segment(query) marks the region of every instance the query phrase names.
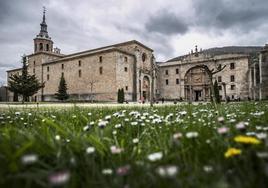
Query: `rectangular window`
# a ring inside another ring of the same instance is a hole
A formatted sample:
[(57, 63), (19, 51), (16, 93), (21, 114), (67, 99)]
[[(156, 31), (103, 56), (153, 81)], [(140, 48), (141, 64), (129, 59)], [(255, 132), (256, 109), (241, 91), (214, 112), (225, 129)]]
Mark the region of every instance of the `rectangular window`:
[(78, 72), (79, 73), (79, 77), (83, 76), (82, 75), (82, 73), (80, 69)]
[(124, 68), (125, 72), (129, 71), (128, 70), (127, 67)]
[(218, 70), (222, 68), (222, 65), (220, 63), (217, 68)]
[(218, 86), (218, 89), (221, 90), (222, 90), (222, 86)]
[(178, 86), (179, 83), (179, 79), (176, 79), (176, 83)]
[(34, 60), (34, 67), (36, 63), (35, 62)]
[(49, 66), (47, 66), (47, 72), (49, 72)]
[(99, 57), (99, 61), (101, 64), (102, 60), (102, 56)]
[(176, 70), (176, 74), (179, 74), (179, 69), (177, 68)]
[(235, 63), (230, 63), (230, 69), (235, 69)]
[(62, 71), (61, 76), (64, 77), (64, 73)]
[(233, 82), (235, 82), (235, 76), (233, 75), (230, 76), (230, 81)]
[(127, 62), (128, 60), (127, 56), (126, 58), (125, 56), (124, 61)]
[(47, 74), (47, 81), (48, 81), (50, 77), (49, 78), (49, 74)]
[(235, 85), (231, 85), (231, 90), (235, 90)]
[(33, 68), (33, 72), (35, 75), (35, 68)]
[(104, 74), (103, 73), (103, 68), (101, 67), (100, 66), (99, 71), (100, 75)]
[(166, 85), (170, 84), (169, 83), (169, 80), (167, 78), (166, 80)]
[(62, 71), (64, 68), (64, 64), (61, 64)]
[(218, 82), (222, 82), (222, 77), (220, 76), (218, 76)]
[(128, 91), (128, 86), (125, 86), (125, 90)]
[(168, 75), (168, 70), (165, 70), (165, 74)]
[(81, 60), (78, 61), (78, 65), (80, 68), (81, 64)]

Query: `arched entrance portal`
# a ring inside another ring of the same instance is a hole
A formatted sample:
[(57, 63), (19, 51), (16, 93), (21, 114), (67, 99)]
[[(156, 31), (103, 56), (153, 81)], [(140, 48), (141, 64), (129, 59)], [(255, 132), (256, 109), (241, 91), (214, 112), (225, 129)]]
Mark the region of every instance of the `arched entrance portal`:
[(144, 101), (147, 100), (151, 99), (150, 98), (150, 81), (148, 76), (144, 76), (143, 80), (142, 95)]
[(209, 100), (210, 96), (209, 77), (207, 73), (203, 68), (199, 67), (193, 67), (186, 72), (185, 77), (185, 97), (187, 100), (194, 101), (204, 101)]

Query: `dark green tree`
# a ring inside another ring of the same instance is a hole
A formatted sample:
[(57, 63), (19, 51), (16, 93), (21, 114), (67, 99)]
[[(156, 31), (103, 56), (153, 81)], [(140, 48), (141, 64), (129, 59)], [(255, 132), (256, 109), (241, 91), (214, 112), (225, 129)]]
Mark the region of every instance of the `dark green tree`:
[(21, 95), (22, 95), (23, 99), (23, 101), (21, 102), (29, 101), (29, 97), (37, 93), (39, 89), (43, 88), (44, 87), (44, 83), (40, 83), (36, 77), (35, 75), (29, 75), (28, 72), (27, 67), (28, 69), (27, 61), (27, 57), (24, 55), (22, 58), (22, 65), (23, 63), (22, 69), (22, 73), (20, 74), (15, 74), (9, 77), (8, 88), (10, 91), (14, 93), (14, 96)]
[(67, 88), (68, 90), (67, 85), (64, 77), (62, 74), (58, 88), (58, 92), (56, 93), (55, 94), (57, 99), (63, 101), (68, 99), (69, 97), (68, 93), (67, 92)]
[(125, 99), (125, 95), (123, 87), (121, 90), (123, 90), (120, 92), (122, 92), (121, 96), (122, 94), (122, 103), (124, 103)]
[(219, 104), (221, 101), (219, 92), (219, 88), (217, 80), (215, 80), (214, 85), (215, 100), (215, 101), (217, 101), (215, 102)]
[(123, 87), (122, 89), (118, 89), (118, 92), (117, 97), (118, 95), (117, 99), (118, 103), (123, 103), (124, 101), (124, 92)]

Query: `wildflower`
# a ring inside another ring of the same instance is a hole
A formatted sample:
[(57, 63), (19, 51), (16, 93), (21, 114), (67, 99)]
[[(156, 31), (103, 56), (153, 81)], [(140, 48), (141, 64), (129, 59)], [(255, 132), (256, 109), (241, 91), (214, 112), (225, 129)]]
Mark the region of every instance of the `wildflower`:
[(86, 150), (87, 155), (88, 154), (91, 154), (95, 152), (95, 148), (93, 147), (88, 147)]
[(257, 152), (257, 157), (262, 158), (268, 158), (268, 152)]
[(173, 139), (176, 140), (177, 140), (183, 136), (182, 133), (176, 133), (173, 135)]
[(159, 160), (161, 160), (163, 156), (163, 153), (161, 152), (155, 152), (157, 153), (153, 153), (148, 155), (148, 159), (153, 162)]
[(127, 175), (130, 169), (130, 165), (126, 165), (118, 168), (117, 169), (116, 171), (117, 175), (123, 176)]
[(52, 174), (52, 175), (49, 176), (49, 180), (50, 184), (55, 185), (62, 185), (66, 183), (67, 183), (70, 178), (70, 174), (69, 171), (60, 171), (62, 172), (57, 172)]
[(118, 154), (124, 151), (123, 150), (122, 148), (119, 148), (115, 146), (111, 146), (110, 149), (112, 154)]
[(217, 131), (219, 134), (226, 134), (229, 130), (229, 128), (225, 127), (220, 127), (222, 128), (218, 128)]
[(156, 170), (156, 171), (160, 176), (165, 177), (173, 177), (177, 174), (178, 170), (177, 166), (166, 166), (162, 167), (158, 167)]
[(236, 129), (241, 130), (245, 129), (245, 122), (238, 122), (240, 123), (236, 124)]
[(218, 117), (217, 121), (218, 119), (218, 122), (223, 123), (224, 121), (224, 117)]
[(267, 138), (267, 134), (263, 132), (256, 134), (257, 138), (260, 139), (266, 139)]
[(114, 135), (118, 134), (117, 133), (117, 131), (115, 130), (111, 133)]
[(89, 112), (88, 115), (89, 116), (91, 116), (93, 114)]
[(117, 124), (116, 123), (115, 128), (117, 128), (117, 129), (122, 127), (122, 125), (121, 124)]
[(108, 123), (108, 121), (103, 121), (101, 120), (98, 124), (98, 125), (100, 128), (104, 128)]
[(22, 112), (15, 112), (15, 115), (19, 116), (21, 113)]
[(113, 170), (108, 168), (107, 169), (103, 169), (102, 172), (102, 174), (107, 175), (111, 175), (113, 172)]
[(83, 127), (83, 131), (87, 131), (91, 128), (89, 127), (91, 126), (87, 125)]
[(135, 144), (137, 144), (139, 141), (139, 139), (137, 138), (135, 138), (131, 141)]
[(131, 122), (131, 125), (138, 125), (138, 122)]
[(189, 138), (194, 138), (198, 137), (198, 132), (188, 132), (187, 134), (186, 132), (186, 137)]
[(256, 132), (247, 132), (246, 135), (249, 136), (255, 136), (256, 134)]
[(260, 140), (254, 137), (248, 136), (236, 136), (234, 139), (235, 142), (247, 144), (260, 144), (261, 142)]
[(203, 170), (208, 173), (212, 172), (213, 171), (213, 167), (208, 165), (207, 165), (203, 167)]
[(179, 113), (179, 114), (184, 116), (185, 115), (188, 113), (186, 111), (182, 111), (180, 112)]
[(225, 153), (225, 155), (224, 153), (225, 158), (229, 158), (237, 155), (239, 155), (243, 152), (239, 149), (235, 148), (229, 148)]
[(60, 140), (61, 139), (60, 135), (56, 135), (55, 138), (56, 140)]
[(24, 155), (21, 159), (22, 163), (26, 165), (28, 164), (32, 164), (36, 162), (38, 160), (38, 156), (34, 154), (27, 154), (29, 155)]
[(110, 121), (111, 117), (111, 115), (107, 115), (105, 118), (105, 120)]

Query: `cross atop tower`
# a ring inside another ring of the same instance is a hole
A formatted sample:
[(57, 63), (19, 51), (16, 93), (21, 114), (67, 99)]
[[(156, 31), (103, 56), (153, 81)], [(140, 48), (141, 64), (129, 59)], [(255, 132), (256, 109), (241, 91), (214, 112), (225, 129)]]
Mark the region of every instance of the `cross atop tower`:
[(47, 7), (43, 6), (43, 23), (45, 23), (45, 20), (46, 8)]

